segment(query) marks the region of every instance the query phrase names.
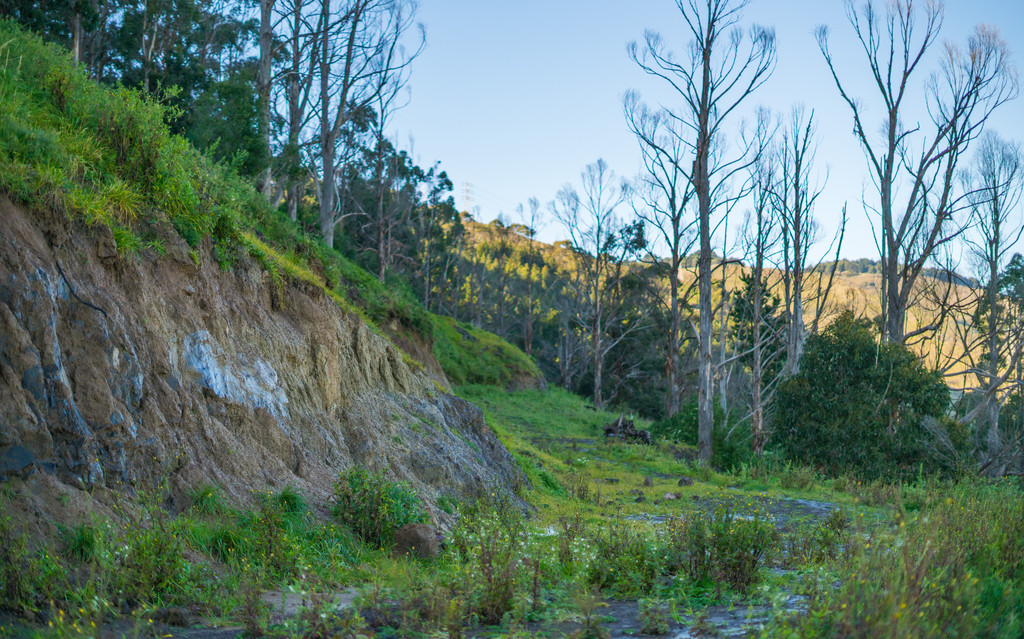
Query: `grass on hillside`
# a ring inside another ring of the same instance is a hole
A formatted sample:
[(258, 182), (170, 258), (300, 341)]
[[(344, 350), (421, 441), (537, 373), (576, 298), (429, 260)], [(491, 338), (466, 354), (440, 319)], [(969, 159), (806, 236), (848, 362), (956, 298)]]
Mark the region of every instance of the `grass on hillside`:
[(0, 192), (37, 210), (54, 210), (90, 226), (109, 226), (121, 255), (128, 258), (163, 253), (165, 248), (154, 223), (166, 219), (189, 245), (198, 249), (205, 239), (211, 242), (212, 256), (227, 270), (244, 254), (254, 258), (278, 278), (297, 278), (322, 288), (346, 310), (359, 313), (373, 327), (395, 320), (429, 338), (432, 329), (429, 315), (403, 287), (388, 286), (305, 232), (270, 204), (229, 165), (211, 162), (180, 136), (171, 134), (165, 123), (178, 116), (157, 98), (133, 90), (100, 86), (75, 67), (67, 52), (21, 30), (13, 21), (0, 21), (0, 171)]
[(477, 384), (487, 384), (504, 388), (516, 384), (528, 384), (544, 379), (535, 362), (518, 348), (494, 334), (444, 316), (432, 315), (434, 344), (433, 352), (449, 379), (454, 385)]

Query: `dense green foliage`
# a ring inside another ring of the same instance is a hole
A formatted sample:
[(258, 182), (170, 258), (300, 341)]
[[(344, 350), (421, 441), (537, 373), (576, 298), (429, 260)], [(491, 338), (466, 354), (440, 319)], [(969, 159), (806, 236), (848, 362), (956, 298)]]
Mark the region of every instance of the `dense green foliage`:
[(257, 113), (258, 96), (254, 90), (256, 60), (251, 46), (257, 35), (257, 23), (249, 15), (251, 4), (208, 3), (197, 0), (151, 0), (141, 3), (128, 0), (72, 1), (0, 0), (0, 18), (6, 17), (46, 39), (71, 50), (75, 46), (74, 27), (77, 17), (80, 64), (90, 78), (107, 85), (117, 85), (160, 96), (171, 109), (164, 117), (175, 133), (180, 134), (216, 160), (231, 159), (246, 177), (255, 176), (270, 163), (269, 150), (258, 134)]
[[(753, 455), (746, 437), (748, 430), (743, 424), (734, 426), (716, 398), (714, 405), (713, 452), (711, 462), (712, 466), (719, 469), (731, 470), (750, 460)], [(698, 404), (696, 396), (691, 396), (681, 406), (679, 412), (672, 416), (652, 424), (650, 429), (655, 438), (664, 438), (696, 447), (698, 442)]]
[(933, 469), (927, 446), (927, 435), (922, 422), (925, 418), (941, 419), (949, 401), (949, 392), (938, 373), (926, 369), (918, 358), (903, 345), (879, 343), (868, 323), (856, 319), (848, 312), (840, 316), (821, 333), (808, 338), (799, 373), (780, 385), (776, 401), (772, 442), (790, 459), (820, 467), (832, 475), (853, 471), (867, 478), (887, 476), (913, 477), (922, 463), (927, 471)]
[(424, 522), (426, 518), (416, 494), (406, 483), (387, 481), (382, 470), (372, 473), (363, 468), (354, 468), (343, 473), (335, 486), (333, 514), (339, 521), (348, 526), (369, 544), (381, 547), (389, 546), (396, 530), (407, 524)]

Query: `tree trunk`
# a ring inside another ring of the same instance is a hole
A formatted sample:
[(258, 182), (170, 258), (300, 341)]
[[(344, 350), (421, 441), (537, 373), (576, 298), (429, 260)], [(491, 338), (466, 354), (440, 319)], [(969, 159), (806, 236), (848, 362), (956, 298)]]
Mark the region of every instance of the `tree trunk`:
[[(707, 177), (706, 165), (698, 159), (702, 166), (698, 168), (700, 184), (698, 188), (700, 249), (698, 260), (699, 332), (698, 379), (698, 457), (701, 463), (709, 464), (712, 454), (712, 441), (714, 421), (714, 385), (712, 350), (713, 324), (712, 291), (711, 271), (712, 265), (712, 255), (710, 231), (710, 196)], [(706, 162), (706, 151), (702, 160)]]
[(669, 278), (670, 290), (670, 328), (668, 338), (668, 349), (666, 361), (666, 375), (668, 388), (666, 406), (666, 416), (671, 417), (678, 413), (680, 406), (678, 377), (679, 373), (681, 322), (681, 311), (679, 301), (678, 267), (676, 263)]
[(270, 198), (272, 186), (270, 161), (270, 142), (271, 94), (273, 43), (273, 8), (276, 0), (260, 0), (259, 55), (257, 74), (257, 88), (259, 109), (258, 118), (258, 133), (266, 155), (267, 164), (261, 178), (260, 190), (265, 197)]

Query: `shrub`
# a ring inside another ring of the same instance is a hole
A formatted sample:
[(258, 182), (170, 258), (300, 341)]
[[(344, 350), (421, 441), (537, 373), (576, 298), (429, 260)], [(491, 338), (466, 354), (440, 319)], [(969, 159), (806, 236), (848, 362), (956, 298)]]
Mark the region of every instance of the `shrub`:
[(620, 522), (610, 522), (604, 534), (597, 534), (592, 539), (592, 544), (596, 552), (596, 557), (590, 565), (587, 577), (589, 583), (602, 589), (608, 589), (621, 596), (636, 596), (650, 593), (656, 579), (661, 573), (663, 565), (655, 544), (632, 525)]
[(799, 373), (785, 380), (776, 396), (772, 440), (789, 459), (822, 468), (833, 476), (852, 469), (864, 478), (874, 478), (895, 473), (904, 477), (915, 475), (922, 463), (935, 470), (926, 448), (927, 434), (922, 424), (923, 417), (940, 417), (949, 402), (949, 392), (938, 373), (927, 370), (917, 356), (901, 344), (880, 344), (866, 321), (856, 319), (848, 311), (838, 318), (822, 333), (808, 338)]
[(391, 544), (395, 530), (407, 524), (427, 521), (426, 516), (415, 493), (408, 484), (401, 482), (391, 482), (385, 479), (383, 471), (372, 473), (363, 468), (354, 468), (343, 473), (335, 485), (334, 496), (335, 500), (334, 515), (368, 543), (381, 547)]
[(710, 513), (699, 511), (669, 523), (667, 528), (664, 553), (670, 569), (682, 570), (693, 581), (699, 583), (714, 583), (717, 589), (723, 582), (742, 594), (746, 592), (760, 579), (760, 569), (776, 546), (778, 535), (771, 522), (756, 512), (750, 519), (738, 517), (733, 509), (721, 507)]
[[(714, 425), (712, 435), (712, 454), (711, 465), (715, 468), (726, 470), (736, 469), (753, 458), (749, 442), (743, 437), (749, 432), (749, 428), (737, 427), (731, 435), (727, 415), (716, 398), (714, 406)], [(655, 439), (668, 439), (692, 446), (698, 446), (698, 429), (699, 423), (697, 397), (693, 396), (681, 406), (680, 411), (673, 416), (651, 425), (650, 430)]]
[(649, 599), (641, 599), (638, 603), (638, 620), (641, 626), (640, 630), (642, 634), (653, 635), (659, 635), (668, 634), (670, 627), (670, 616), (671, 608), (669, 603), (663, 600)]
[(189, 493), (191, 504), (190, 509), (197, 514), (206, 516), (223, 514), (227, 512), (227, 508), (224, 501), (222, 492), (220, 488), (212, 484), (204, 483)]

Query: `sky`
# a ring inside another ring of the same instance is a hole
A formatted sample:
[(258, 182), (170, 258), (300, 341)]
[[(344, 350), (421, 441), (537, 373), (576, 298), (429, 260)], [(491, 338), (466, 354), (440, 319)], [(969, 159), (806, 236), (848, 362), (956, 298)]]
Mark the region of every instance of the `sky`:
[[(675, 0), (421, 0), (417, 17), (425, 26), (428, 44), (412, 67), (409, 104), (393, 117), (392, 138), (425, 166), (438, 161), (454, 183), (456, 205), (486, 223), (501, 214), (507, 221), (518, 221), (516, 207), (534, 196), (545, 206), (565, 183), (578, 185), (581, 169), (602, 157), (620, 177), (633, 177), (642, 169), (638, 144), (627, 128), (621, 101), (626, 90), (635, 89), (649, 102), (670, 98), (656, 80), (649, 78), (626, 56), (627, 42), (641, 41), (645, 30), (657, 31), (680, 56), (689, 41)], [(731, 137), (738, 134), (740, 121), (762, 105), (786, 115), (795, 104), (814, 111), (820, 137), (815, 166), (825, 187), (815, 210), (822, 229), (818, 251), (823, 251), (836, 230), (844, 202), (848, 204), (849, 218), (842, 254), (843, 258), (877, 257), (871, 225), (863, 212), (862, 198), (875, 197), (862, 150), (853, 134), (851, 111), (841, 99), (813, 35), (818, 24), (831, 27), (830, 43), (841, 80), (869, 106), (875, 98), (865, 60), (840, 0), (750, 0), (740, 25), (758, 24), (776, 29), (777, 64), (771, 79), (745, 103), (747, 109), (735, 119)], [(975, 24), (995, 25), (1012, 50), (1015, 65), (1024, 73), (1024, 0), (947, 0), (941, 40), (963, 44)], [(1003, 137), (1024, 143), (1024, 97), (1002, 106), (988, 125)], [(551, 242), (567, 235), (549, 215), (540, 228), (540, 238)], [(931, 58), (912, 81), (914, 93), (921, 96), (928, 76), (939, 68)], [(867, 122), (882, 122), (877, 108), (868, 112)], [(926, 119), (923, 107), (909, 117)]]

